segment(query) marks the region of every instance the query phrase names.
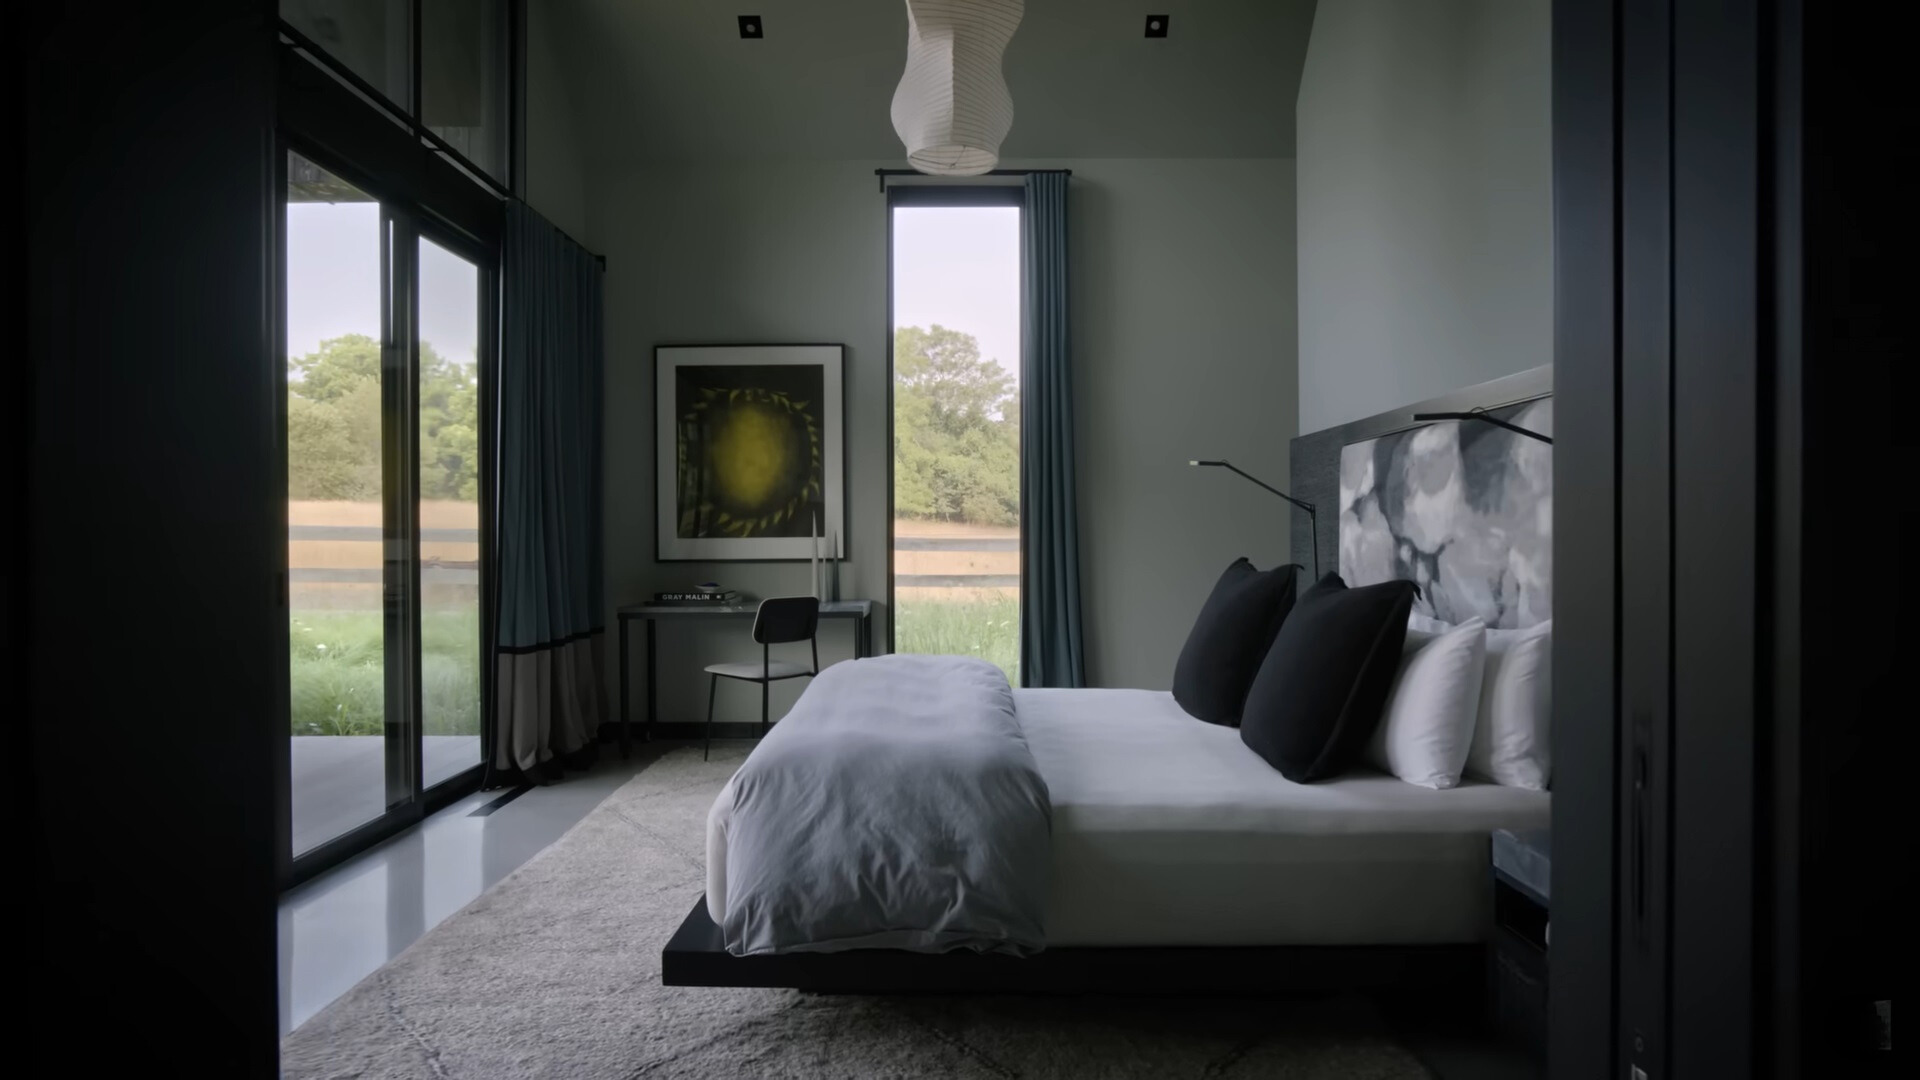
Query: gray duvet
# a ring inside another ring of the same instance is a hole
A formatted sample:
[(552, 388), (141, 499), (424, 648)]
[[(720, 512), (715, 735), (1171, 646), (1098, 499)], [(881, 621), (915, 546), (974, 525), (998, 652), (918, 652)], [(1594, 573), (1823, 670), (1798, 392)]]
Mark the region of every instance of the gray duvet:
[(1002, 672), (983, 661), (961, 657), (896, 655), (835, 664), (817, 676), (788, 715), (772, 728), (723, 792), (726, 835), (724, 939), (733, 955), (877, 948), (938, 952), (961, 948), (1023, 955), (1043, 948), (1051, 837), (1051, 802), (1013, 710), (1013, 696)]

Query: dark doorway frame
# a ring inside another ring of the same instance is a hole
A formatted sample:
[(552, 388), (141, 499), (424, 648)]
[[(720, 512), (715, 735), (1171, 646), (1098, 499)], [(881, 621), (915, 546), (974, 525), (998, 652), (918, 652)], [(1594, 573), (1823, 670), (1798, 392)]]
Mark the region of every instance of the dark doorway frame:
[(1607, 0), (1556, 0), (1552, 16), (1556, 431), (1554, 544), (1556, 621), (1554, 646), (1553, 921), (1549, 1006), (1549, 1075), (1575, 1080), (1616, 1080), (1614, 1033), (1618, 1027), (1615, 976), (1619, 749), (1616, 731), (1619, 553), (1618, 368), (1618, 145), (1615, 5)]
[(1910, 369), (1912, 330), (1896, 285), (1907, 244), (1892, 241), (1906, 196), (1889, 141), (1899, 66), (1893, 44), (1803, 0), (1557, 0), (1553, 20), (1557, 384), (1554, 908), (1551, 1057), (1553, 1077), (1874, 1075), (1892, 1071), (1875, 1005), (1891, 1002), (1894, 883), (1885, 824), (1894, 820), (1889, 682), (1908, 585), (1903, 575), (1880, 591), (1822, 581), (1808, 535), (1832, 527), (1814, 509), (1875, 502), (1872, 461), (1897, 461), (1912, 448), (1896, 410), (1911, 400), (1891, 372)]

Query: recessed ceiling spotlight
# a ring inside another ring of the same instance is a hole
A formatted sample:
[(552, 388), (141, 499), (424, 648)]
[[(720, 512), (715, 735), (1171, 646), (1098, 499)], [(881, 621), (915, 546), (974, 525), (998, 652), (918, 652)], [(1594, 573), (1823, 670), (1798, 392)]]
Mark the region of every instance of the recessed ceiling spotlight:
[(1164, 14), (1156, 15), (1146, 15), (1145, 32), (1145, 38), (1167, 38), (1168, 32), (1169, 16)]
[(759, 16), (741, 15), (738, 19), (740, 38), (745, 39), (760, 39), (764, 37), (762, 20)]

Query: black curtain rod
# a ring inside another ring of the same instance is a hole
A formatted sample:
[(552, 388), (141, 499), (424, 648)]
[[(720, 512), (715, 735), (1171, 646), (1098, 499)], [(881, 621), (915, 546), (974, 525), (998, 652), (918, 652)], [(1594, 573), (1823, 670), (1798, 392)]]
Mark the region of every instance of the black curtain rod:
[[(607, 261), (605, 255), (594, 253), (579, 241), (557, 225), (549, 222), (550, 227), (558, 234), (595, 259), (604, 271)], [(531, 209), (530, 204), (526, 204), (523, 200), (516, 200), (527, 206)]]
[[(886, 176), (928, 176), (937, 179), (966, 179), (966, 177), (946, 178), (912, 169), (899, 169), (878, 168), (874, 170), (880, 189), (884, 193), (886, 186)], [(981, 175), (1006, 176), (1023, 176), (1031, 174), (1057, 174), (1071, 176), (1073, 171), (1069, 169), (992, 169)]]
[(1519, 435), (1534, 439), (1548, 445), (1554, 444), (1552, 438), (1476, 409), (1464, 412), (1451, 411), (1447, 412), (1417, 413), (1413, 414), (1412, 419), (1418, 422), (1445, 421), (1478, 421), (1499, 427)]

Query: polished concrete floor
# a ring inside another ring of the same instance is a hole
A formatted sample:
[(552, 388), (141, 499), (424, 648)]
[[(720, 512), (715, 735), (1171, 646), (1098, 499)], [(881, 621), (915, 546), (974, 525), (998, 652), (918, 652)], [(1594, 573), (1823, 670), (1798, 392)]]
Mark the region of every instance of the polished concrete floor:
[(279, 910), (281, 1032), (290, 1031), (558, 838), (670, 744), (637, 745), (629, 761), (610, 751), (589, 771), (569, 775), (565, 782), (533, 789), (482, 817), (473, 814), (507, 792), (479, 792), (447, 807), (414, 827), (283, 895)]
[[(379, 817), (386, 808), (385, 738), (377, 736), (291, 736), (291, 750), (293, 851), (297, 855)], [(422, 776), (428, 788), (481, 762), (478, 735), (423, 736)]]

